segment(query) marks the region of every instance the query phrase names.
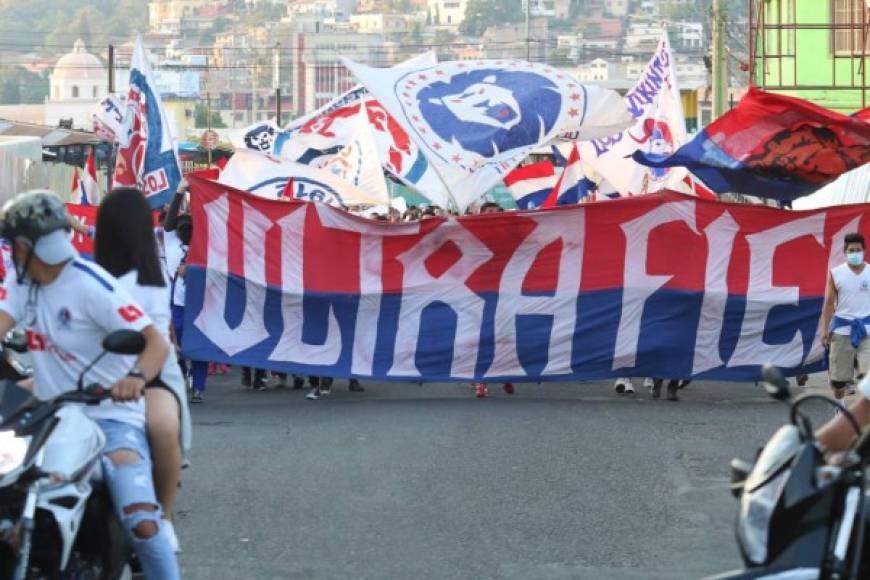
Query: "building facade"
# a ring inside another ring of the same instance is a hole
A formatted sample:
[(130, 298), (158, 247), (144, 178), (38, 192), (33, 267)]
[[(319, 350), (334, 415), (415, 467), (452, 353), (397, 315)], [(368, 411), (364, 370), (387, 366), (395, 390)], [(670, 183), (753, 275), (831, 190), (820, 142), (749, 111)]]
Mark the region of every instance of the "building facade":
[(865, 0), (762, 0), (759, 10), (752, 10), (751, 19), (752, 75), (755, 83), (762, 88), (812, 101), (821, 106), (849, 114), (870, 105), (870, 86), (868, 82), (868, 67), (870, 63), (870, 47), (868, 43), (868, 25), (870, 21), (870, 7)]

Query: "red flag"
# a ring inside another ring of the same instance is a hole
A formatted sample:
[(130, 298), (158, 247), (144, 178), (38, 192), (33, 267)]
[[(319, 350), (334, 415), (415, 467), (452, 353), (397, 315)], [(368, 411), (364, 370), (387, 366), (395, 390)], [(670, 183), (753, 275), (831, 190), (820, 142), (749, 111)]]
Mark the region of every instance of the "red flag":
[(74, 167), (74, 171), (72, 179), (71, 188), (70, 190), (73, 195), (80, 195), (80, 179), (78, 167)]

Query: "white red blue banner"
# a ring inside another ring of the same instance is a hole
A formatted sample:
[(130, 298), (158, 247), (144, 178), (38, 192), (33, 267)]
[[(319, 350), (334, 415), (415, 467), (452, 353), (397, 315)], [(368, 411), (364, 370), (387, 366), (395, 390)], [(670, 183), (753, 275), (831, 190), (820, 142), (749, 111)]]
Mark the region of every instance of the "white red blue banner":
[(448, 191), (456, 208), (463, 210), (497, 184), (537, 146), (570, 132), (578, 140), (606, 137), (631, 126), (631, 118), (618, 93), (595, 86), (584, 86), (568, 74), (545, 65), (513, 60), (454, 61), (414, 67), (373, 68), (343, 58), (342, 62), (360, 81), (399, 124), (424, 155)]
[(686, 143), (686, 127), (672, 53), (667, 33), (663, 32), (656, 50), (637, 82), (625, 95), (625, 103), (634, 120), (634, 124), (623, 132), (581, 143), (581, 155), (583, 160), (612, 185), (623, 196), (644, 194), (679, 187), (688, 172), (684, 167), (649, 168), (636, 162), (630, 156), (637, 150), (660, 155), (670, 155)]
[(184, 353), (193, 358), (321, 376), (350, 376), (409, 381), (482, 380), (524, 382), (628, 376), (756, 380), (761, 364), (773, 362), (795, 373), (821, 369), (822, 352), (817, 331), (828, 269), (843, 261), (842, 240), (852, 230), (870, 235), (870, 204), (801, 212), (715, 202), (679, 194), (665, 193), (530, 212), (512, 212), (394, 224), (363, 219), (326, 205), (261, 199), (191, 176), (194, 235), (188, 262)]
[(159, 208), (169, 201), (182, 177), (177, 151), (177, 143), (172, 133), (168, 119), (164, 112), (141, 36), (138, 35), (131, 63), (125, 129), (119, 137), (119, 146), (113, 178), (113, 187), (137, 187), (145, 194), (152, 208)]
[(237, 150), (220, 172), (219, 181), (227, 186), (270, 199), (282, 199), (293, 198), (308, 201), (317, 201), (344, 208), (353, 205), (385, 205), (389, 202), (387, 192), (365, 191), (340, 178), (327, 170), (292, 162), (247, 149)]

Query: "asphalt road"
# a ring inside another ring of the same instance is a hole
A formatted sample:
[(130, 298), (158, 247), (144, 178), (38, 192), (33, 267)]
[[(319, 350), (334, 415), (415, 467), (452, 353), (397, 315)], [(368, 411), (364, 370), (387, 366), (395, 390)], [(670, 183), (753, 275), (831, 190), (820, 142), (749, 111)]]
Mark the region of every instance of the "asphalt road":
[(752, 384), (694, 383), (682, 392), (682, 402), (652, 401), (644, 389), (634, 397), (615, 396), (609, 383), (519, 385), (513, 397), (492, 386), (489, 399), (477, 400), (466, 385), (367, 384), (367, 393), (349, 393), (345, 381), (337, 381), (331, 398), (307, 402), (302, 391), (245, 391), (233, 375), (211, 379), (205, 403), (194, 407), (195, 438), (192, 467), (186, 471), (177, 515), (185, 579), (670, 579), (695, 578), (737, 567), (740, 563), (732, 532), (736, 505), (727, 490), (729, 459), (736, 455), (751, 458), (756, 448), (786, 419), (785, 409)]

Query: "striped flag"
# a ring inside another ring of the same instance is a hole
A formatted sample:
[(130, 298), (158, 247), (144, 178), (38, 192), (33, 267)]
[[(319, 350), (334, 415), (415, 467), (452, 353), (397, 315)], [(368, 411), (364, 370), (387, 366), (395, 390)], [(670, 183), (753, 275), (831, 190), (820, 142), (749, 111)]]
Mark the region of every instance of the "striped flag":
[(541, 206), (555, 186), (557, 180), (554, 165), (548, 159), (517, 168), (504, 177), (504, 182), (510, 191), (520, 209), (530, 209)]

